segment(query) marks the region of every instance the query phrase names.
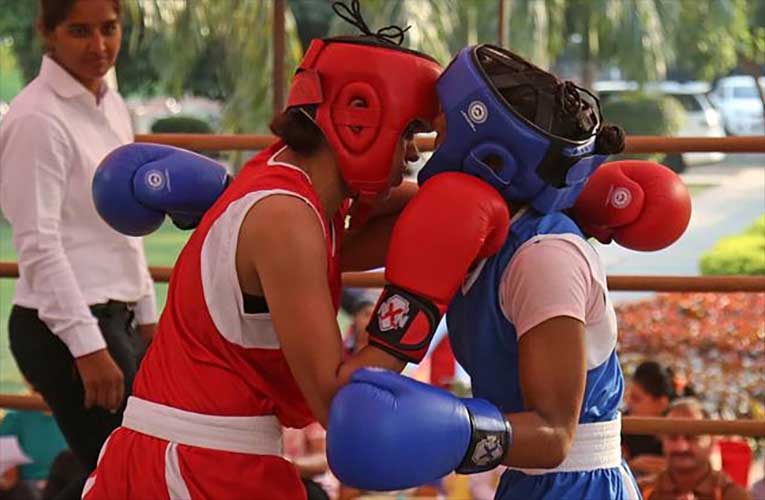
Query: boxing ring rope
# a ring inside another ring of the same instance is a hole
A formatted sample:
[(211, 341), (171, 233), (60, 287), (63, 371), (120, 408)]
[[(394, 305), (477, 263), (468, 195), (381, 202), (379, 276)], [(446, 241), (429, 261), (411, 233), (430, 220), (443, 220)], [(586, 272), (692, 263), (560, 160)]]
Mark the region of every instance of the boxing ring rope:
[[(653, 136), (626, 136), (625, 153), (653, 153), (657, 152), (670, 153), (694, 152), (765, 153), (765, 136), (719, 137), (675, 137)], [(151, 142), (198, 150), (262, 150), (276, 140), (275, 136), (265, 135), (220, 135), (198, 134), (141, 134), (134, 137), (137, 142)], [(432, 151), (434, 139), (430, 137), (417, 137), (417, 145), (421, 151)]]
[[(765, 276), (635, 276), (616, 275), (607, 277), (609, 290), (614, 291), (641, 291), (676, 292), (765, 292)], [(382, 288), (385, 283), (383, 272), (345, 272), (343, 276), (343, 286), (365, 288)], [(160, 267), (150, 266), (149, 270), (152, 277), (156, 282), (168, 282), (172, 271), (172, 267)], [(0, 262), (0, 278), (18, 278), (18, 265), (14, 262)]]
[[(675, 277), (661, 276), (627, 276), (616, 275), (607, 277), (609, 291), (646, 291), (669, 292), (765, 292), (765, 276), (679, 276)], [(380, 288), (385, 284), (383, 273), (378, 272), (343, 273), (343, 286), (355, 287)]]
[[(630, 291), (695, 292), (765, 292), (765, 276), (675, 276), (608, 276), (609, 290)], [(765, 420), (698, 420), (636, 417), (623, 417), (623, 433), (628, 434), (652, 434), (657, 435), (669, 433), (692, 435), (705, 434), (757, 437), (765, 437)], [(48, 407), (39, 395), (27, 395), (0, 394), (0, 408), (47, 411)], [(378, 288), (384, 285), (384, 273), (376, 272), (343, 273), (343, 282), (345, 286)], [(0, 262), (0, 278), (18, 278), (18, 265), (14, 262)], [(149, 267), (155, 282), (168, 282), (172, 269), (170, 267)]]
[[(624, 417), (622, 423), (622, 429), (625, 434), (651, 434), (655, 435), (668, 434), (700, 435), (704, 434), (755, 437), (765, 437), (765, 421), (761, 420), (696, 420), (668, 418)], [(34, 411), (50, 411), (40, 395), (22, 395), (0, 394), (0, 408)]]

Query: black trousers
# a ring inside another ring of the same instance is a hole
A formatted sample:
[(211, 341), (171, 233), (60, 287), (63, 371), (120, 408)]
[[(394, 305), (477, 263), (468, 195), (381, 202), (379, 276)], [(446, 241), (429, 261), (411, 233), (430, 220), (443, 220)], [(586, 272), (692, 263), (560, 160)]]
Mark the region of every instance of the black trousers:
[[(48, 329), (39, 318), (36, 310), (13, 306), (9, 321), (10, 348), (21, 372), (27, 380), (42, 396), (50, 408), (71, 450), (89, 473), (95, 468), (101, 447), (111, 432), (121, 424), (125, 402), (115, 414), (96, 406), (89, 409), (84, 408), (84, 388), (74, 363), (74, 359), (64, 343)], [(107, 303), (91, 306), (91, 312), (98, 320), (99, 327), (105, 339), (109, 353), (124, 374), (126, 398), (129, 393), (145, 348), (145, 343), (136, 332), (132, 312), (125, 303), (111, 301)]]

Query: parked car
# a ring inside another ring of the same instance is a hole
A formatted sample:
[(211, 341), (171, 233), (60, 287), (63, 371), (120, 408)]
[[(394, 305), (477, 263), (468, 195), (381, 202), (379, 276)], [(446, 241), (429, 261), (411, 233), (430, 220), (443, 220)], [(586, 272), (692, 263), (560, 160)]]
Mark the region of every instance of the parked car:
[[(676, 134), (681, 137), (722, 137), (726, 135), (723, 119), (720, 112), (714, 107), (707, 96), (710, 89), (709, 83), (701, 82), (680, 83), (670, 82), (661, 82), (656, 85), (659, 91), (676, 99), (681, 103), (686, 112), (686, 119), (680, 131)], [(720, 162), (725, 158), (725, 154), (721, 152), (691, 152), (678, 155), (669, 155), (666, 162), (677, 171), (683, 171), (686, 166), (708, 163)], [(683, 164), (678, 165), (672, 164), (679, 161)]]
[[(643, 85), (642, 90), (649, 93), (659, 93), (670, 96), (679, 101), (686, 113), (686, 118), (682, 127), (676, 135), (680, 137), (721, 137), (726, 135), (721, 114), (712, 104), (707, 96), (711, 86), (704, 82), (689, 82), (685, 83), (669, 82), (651, 82)], [(664, 162), (676, 171), (681, 172), (691, 165), (720, 162), (725, 158), (725, 154), (720, 152), (692, 152), (668, 155)], [(595, 90), (602, 101), (617, 97), (620, 93), (637, 91), (641, 89), (637, 82), (627, 81), (604, 81), (595, 83)]]
[[(763, 108), (754, 80), (751, 76), (740, 75), (726, 77), (718, 80), (709, 96), (711, 101), (722, 114), (725, 128), (729, 135), (765, 135), (765, 121), (763, 117)], [(760, 86), (765, 88), (765, 78), (760, 76), (759, 81)]]

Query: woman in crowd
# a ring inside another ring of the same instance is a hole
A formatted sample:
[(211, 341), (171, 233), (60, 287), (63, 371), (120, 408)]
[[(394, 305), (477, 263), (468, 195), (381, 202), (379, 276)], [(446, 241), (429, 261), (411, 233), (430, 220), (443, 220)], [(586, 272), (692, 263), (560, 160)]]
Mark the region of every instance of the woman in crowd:
[[(663, 417), (675, 395), (671, 372), (655, 361), (645, 361), (636, 368), (626, 395), (626, 413), (631, 416), (648, 417)], [(663, 471), (666, 466), (666, 461), (663, 455), (661, 440), (654, 435), (646, 435), (624, 434), (622, 438), (622, 445), (623, 455), (637, 477), (652, 475)]]

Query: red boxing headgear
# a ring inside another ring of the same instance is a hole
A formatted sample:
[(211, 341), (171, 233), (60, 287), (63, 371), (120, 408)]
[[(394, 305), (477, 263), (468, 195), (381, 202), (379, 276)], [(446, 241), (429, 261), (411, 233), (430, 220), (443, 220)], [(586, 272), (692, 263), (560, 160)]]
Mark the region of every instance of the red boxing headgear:
[(439, 107), (435, 87), (441, 68), (437, 62), (424, 54), (381, 41), (358, 37), (339, 37), (323, 40), (313, 40), (298, 69), (291, 86), (287, 107), (316, 106), (315, 121), (334, 150), (342, 176), (353, 194), (368, 200), (377, 197), (388, 189), (393, 157), (397, 144), (408, 125), (415, 121), (430, 123), (438, 113)]

